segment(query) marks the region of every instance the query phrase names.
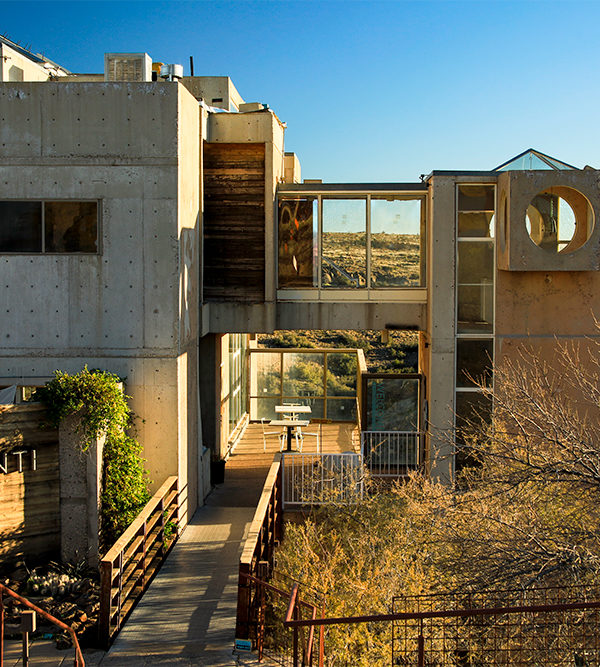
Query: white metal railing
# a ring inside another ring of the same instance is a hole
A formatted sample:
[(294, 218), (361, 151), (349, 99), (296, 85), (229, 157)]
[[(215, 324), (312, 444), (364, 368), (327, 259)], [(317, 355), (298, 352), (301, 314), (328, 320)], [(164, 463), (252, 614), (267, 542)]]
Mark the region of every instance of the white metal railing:
[(362, 498), (364, 471), (362, 456), (353, 452), (334, 454), (284, 453), (282, 457), (282, 483), (284, 508), (309, 505), (333, 503), (349, 504), (358, 502)]
[(421, 449), (422, 433), (417, 431), (361, 431), (361, 449), (365, 465), (372, 476), (381, 477), (402, 477), (419, 466), (421, 459)]

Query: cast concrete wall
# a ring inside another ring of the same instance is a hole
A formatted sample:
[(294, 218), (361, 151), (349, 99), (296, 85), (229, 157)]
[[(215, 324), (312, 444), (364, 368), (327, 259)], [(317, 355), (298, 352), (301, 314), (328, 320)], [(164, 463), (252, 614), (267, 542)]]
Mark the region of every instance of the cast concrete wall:
[(2, 327), (0, 333), (0, 377), (48, 377), (56, 368), (73, 373), (85, 365), (105, 369), (125, 378), (125, 389), (140, 420), (137, 425), (154, 490), (168, 475), (179, 474), (190, 505), (182, 511), (193, 511), (198, 496), (196, 454), (198, 449), (197, 412), (197, 353), (200, 197), (199, 152), (200, 118), (197, 101), (178, 83), (45, 83), (3, 84), (0, 88), (2, 163), (0, 167), (0, 199), (90, 199), (99, 201), (99, 254), (28, 254), (0, 256)]

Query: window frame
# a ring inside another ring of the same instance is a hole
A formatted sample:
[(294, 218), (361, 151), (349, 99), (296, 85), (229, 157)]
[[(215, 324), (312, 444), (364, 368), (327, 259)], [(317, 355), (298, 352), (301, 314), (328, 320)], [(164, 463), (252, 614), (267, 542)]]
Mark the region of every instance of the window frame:
[[(16, 198), (4, 198), (0, 198), (0, 203), (6, 202), (17, 203), (39, 203), (41, 210), (41, 250), (33, 251), (7, 251), (0, 249), (0, 256), (51, 256), (55, 257), (60, 256), (96, 256), (102, 254), (102, 214), (103, 210), (102, 203), (103, 199), (95, 198), (76, 199), (58, 198), (30, 199)], [(91, 252), (89, 251), (46, 251), (46, 231), (45, 222), (46, 214), (45, 203), (74, 203), (78, 204), (91, 203), (96, 204), (96, 250)]]
[[(335, 190), (327, 191), (316, 188), (304, 191), (279, 191), (275, 203), (275, 213), (277, 233), (276, 241), (277, 247), (275, 272), (278, 299), (314, 299), (329, 301), (339, 300), (342, 295), (344, 300), (357, 300), (396, 301), (401, 294), (409, 300), (420, 301), (426, 299), (427, 285), (427, 239), (428, 233), (427, 224), (428, 192), (420, 190)], [(419, 253), (420, 281), (419, 285), (387, 286), (372, 286), (371, 205), (371, 199), (394, 198), (400, 200), (419, 200), (421, 207), (421, 226), (419, 236), (420, 255)], [(365, 238), (366, 262), (365, 287), (323, 286), (322, 281), (323, 226), (323, 203), (324, 199), (331, 200), (365, 200), (366, 230)], [(300, 199), (314, 197), (317, 203), (317, 215), (316, 226), (317, 250), (316, 285), (288, 287), (280, 285), (279, 264), (279, 210), (282, 201)]]

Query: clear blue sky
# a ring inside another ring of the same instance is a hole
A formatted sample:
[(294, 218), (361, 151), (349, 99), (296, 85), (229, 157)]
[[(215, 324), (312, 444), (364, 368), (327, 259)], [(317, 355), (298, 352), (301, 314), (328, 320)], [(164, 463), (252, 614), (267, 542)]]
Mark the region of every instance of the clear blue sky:
[(198, 2), (52, 2), (0, 2), (0, 32), (76, 72), (102, 72), (104, 51), (147, 51), (154, 60), (183, 64), (189, 74), (189, 56), (193, 54), (196, 75), (229, 75), (246, 101), (267, 102), (287, 125), (286, 149), (298, 153), (305, 177), (336, 181), (412, 181), (434, 169), (489, 169), (531, 146), (576, 166), (600, 166), (600, 1), (500, 1), (340, 2), (290, 1)]

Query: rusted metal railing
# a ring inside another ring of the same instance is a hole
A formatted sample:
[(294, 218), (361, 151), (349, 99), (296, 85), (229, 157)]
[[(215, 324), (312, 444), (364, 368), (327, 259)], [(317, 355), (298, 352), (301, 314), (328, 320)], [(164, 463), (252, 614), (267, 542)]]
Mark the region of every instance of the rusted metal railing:
[[(523, 665), (527, 664), (560, 665), (597, 665), (600, 660), (600, 600), (596, 590), (594, 599), (565, 600), (570, 595), (586, 597), (584, 590), (578, 587), (571, 589), (552, 589), (486, 592), (487, 599), (492, 601), (492, 605), (476, 607), (472, 604), (484, 601), (471, 594), (461, 596), (461, 608), (444, 609), (434, 608), (441, 603), (445, 607), (449, 601), (442, 596), (414, 596), (410, 598), (395, 598), (393, 610), (398, 600), (407, 608), (411, 608), (417, 599), (428, 600), (430, 607), (425, 610), (345, 617), (299, 619), (292, 616), (293, 602), (296, 596), (293, 587), (289, 594), (290, 604), (282, 625), (295, 631), (305, 628), (367, 623), (392, 623), (392, 664), (424, 666), (428, 664), (442, 665)], [(514, 604), (516, 598), (510, 593), (522, 596), (524, 603)], [(295, 653), (294, 667), (300, 664)], [(530, 603), (537, 598), (541, 603)], [(496, 604), (504, 599), (507, 604)], [(453, 604), (459, 604), (456, 595)]]
[(76, 633), (74, 629), (10, 589), (4, 585), (0, 583), (0, 667), (4, 667), (4, 603), (3, 598), (5, 594), (15, 600), (20, 604), (34, 611), (41, 616), (64, 631), (68, 632), (72, 639), (75, 652), (74, 667), (85, 667), (84, 659), (79, 644)]
[(121, 628), (124, 622), (158, 570), (177, 538), (179, 519), (178, 477), (173, 476), (168, 478), (128, 528), (103, 558), (100, 563), (101, 586), (100, 595), (99, 640), (101, 646), (107, 648)]
[(301, 620), (305, 614), (312, 619), (317, 619), (319, 611), (322, 619), (324, 615), (325, 609), (323, 598), (303, 587), (302, 599), (300, 595), (300, 584), (294, 581), (291, 594), (281, 586), (291, 583), (290, 578), (284, 577), (285, 583), (280, 583), (281, 574), (274, 573), (273, 579), (269, 582), (250, 575), (241, 575), (255, 591), (256, 607), (254, 608), (253, 637), (260, 663), (266, 655), (271, 662), (283, 665), (316, 665), (324, 667), (324, 628), (320, 628), (316, 639), (313, 626), (307, 632), (302, 628), (295, 628), (290, 635), (284, 631), (282, 636), (281, 613), (286, 610), (286, 618)]
[(253, 598), (253, 587), (250, 583), (253, 577), (262, 579), (267, 578), (273, 563), (273, 553), (282, 536), (283, 513), (281, 477), (281, 455), (277, 454), (269, 470), (258, 505), (245, 542), (239, 564), (238, 598), (236, 624), (236, 639), (249, 639), (251, 635), (251, 627), (253, 615), (253, 609), (258, 601)]

